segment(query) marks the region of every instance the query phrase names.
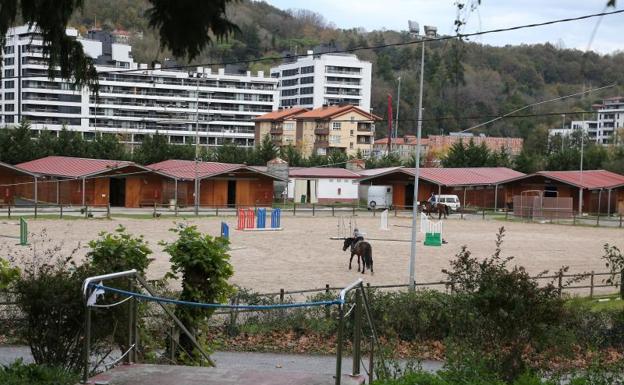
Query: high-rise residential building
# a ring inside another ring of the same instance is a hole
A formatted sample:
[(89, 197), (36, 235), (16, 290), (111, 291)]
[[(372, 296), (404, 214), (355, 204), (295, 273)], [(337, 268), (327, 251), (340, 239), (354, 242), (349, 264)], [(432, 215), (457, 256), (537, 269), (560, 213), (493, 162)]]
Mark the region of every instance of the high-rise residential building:
[(295, 60), (287, 61), (277, 67), (271, 69), (271, 77), (279, 80), (279, 104), (281, 108), (290, 107), (319, 108), (323, 106), (348, 104), (356, 106), (365, 111), (370, 111), (372, 66), (370, 62), (358, 60), (357, 55), (329, 53), (317, 54), (312, 51), (308, 51), (306, 56), (299, 57)]
[(576, 130), (581, 130), (586, 133), (589, 139), (599, 144), (624, 143), (624, 97), (620, 96), (603, 99), (602, 103), (593, 105), (591, 108), (597, 112), (593, 120), (578, 120), (571, 121), (569, 127), (555, 128), (549, 130), (549, 136), (553, 136), (557, 135), (566, 136), (571, 134)]
[(0, 122), (4, 125), (16, 124), (23, 120), (29, 120), (34, 130), (59, 131), (62, 127), (81, 132), (87, 140), (99, 133), (116, 134), (125, 144), (139, 144), (146, 134), (160, 133), (167, 136), (171, 143), (194, 143), (197, 129), (201, 145), (216, 146), (228, 141), (243, 146), (252, 146), (254, 142), (254, 118), (278, 108), (277, 80), (264, 75), (261, 70), (254, 76), (250, 72), (231, 74), (222, 69), (213, 72), (210, 68), (178, 69), (156, 64), (150, 67), (134, 62), (130, 46), (104, 31), (90, 31), (87, 36), (80, 36), (76, 29), (67, 28), (67, 34), (77, 39), (83, 46), (85, 53), (94, 59), (99, 76), (99, 92), (97, 96), (85, 88), (76, 89), (71, 82), (60, 78), (49, 79), (43, 43), (37, 29), (22, 26), (9, 29), (3, 51)]
[(304, 157), (308, 157), (313, 154), (326, 155), (336, 152), (341, 152), (351, 156), (359, 153), (363, 156), (369, 156), (373, 149), (375, 122), (381, 120), (381, 118), (353, 105), (344, 105), (342, 106), (327, 106), (310, 110), (303, 108), (294, 108), (275, 111), (255, 118), (256, 126), (256, 141), (260, 141), (265, 135), (270, 135), (273, 144), (279, 147), (292, 145), (299, 150)]

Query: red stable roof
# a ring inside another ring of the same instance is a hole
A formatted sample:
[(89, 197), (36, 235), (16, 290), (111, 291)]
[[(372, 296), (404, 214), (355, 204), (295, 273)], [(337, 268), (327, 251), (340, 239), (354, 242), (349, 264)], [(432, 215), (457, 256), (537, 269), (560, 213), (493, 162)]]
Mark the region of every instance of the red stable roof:
[(313, 167), (308, 168), (289, 168), (289, 177), (294, 178), (346, 178), (356, 179), (360, 177), (358, 173), (342, 168)]
[(36, 176), (36, 174), (27, 171), (16, 166), (11, 165), (7, 163), (1, 162), (0, 163), (0, 170), (5, 169), (7, 169), (17, 174), (21, 174), (29, 176)]
[(128, 161), (108, 160), (58, 156), (49, 156), (16, 165), (16, 167), (32, 173), (70, 178), (79, 178), (92, 176), (130, 166), (144, 168)]
[[(189, 160), (167, 160), (161, 162), (149, 165), (148, 168), (154, 171), (172, 178), (184, 180), (194, 180), (196, 175), (196, 165), (195, 161)], [(199, 179), (203, 179), (226, 173), (243, 170), (261, 174), (276, 179), (281, 179), (259, 169), (240, 164), (234, 164), (214, 162), (198, 162), (197, 167), (197, 175)]]
[(624, 186), (624, 175), (622, 175), (604, 170), (587, 170), (582, 172), (578, 170), (572, 171), (541, 171), (528, 176), (541, 175), (558, 181), (564, 183), (590, 190), (601, 189), (615, 188)]
[[(436, 184), (444, 186), (464, 186), (487, 185), (494, 185), (513, 178), (517, 178), (526, 175), (508, 168), (502, 167), (476, 167), (474, 168), (420, 168), (420, 179)], [(415, 174), (415, 168), (401, 168), (390, 169), (386, 172), (376, 174), (362, 179), (362, 181), (371, 179), (396, 172), (407, 174), (413, 177)]]

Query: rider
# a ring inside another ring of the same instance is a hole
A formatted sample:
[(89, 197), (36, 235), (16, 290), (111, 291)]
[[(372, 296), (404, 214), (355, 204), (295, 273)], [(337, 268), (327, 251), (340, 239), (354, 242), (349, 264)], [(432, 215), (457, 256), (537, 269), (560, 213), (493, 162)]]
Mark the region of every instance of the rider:
[(432, 192), (428, 200), (428, 202), (432, 205), (434, 205), (436, 200), (434, 193)]
[(357, 244), (359, 242), (364, 240), (364, 236), (363, 235), (359, 230), (360, 229), (356, 228), (355, 227), (353, 235), (354, 239), (353, 245)]

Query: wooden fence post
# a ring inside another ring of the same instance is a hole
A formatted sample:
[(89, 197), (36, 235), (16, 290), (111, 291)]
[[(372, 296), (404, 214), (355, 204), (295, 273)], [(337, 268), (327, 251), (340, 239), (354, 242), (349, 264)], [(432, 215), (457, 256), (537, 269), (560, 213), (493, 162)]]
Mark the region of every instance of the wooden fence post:
[[(325, 316), (328, 320), (331, 316), (330, 311), (330, 309), (329, 305), (325, 307)], [(330, 286), (331, 285), (327, 284), (325, 286), (325, 291), (327, 298), (329, 298), (330, 288), (329, 290)]]
[(331, 206), (332, 212), (332, 217), (336, 216), (335, 215), (335, 211), (334, 213), (335, 206), (333, 205)]
[(293, 216), (296, 216), (296, 204), (297, 206), (296, 202), (293, 202)]
[(593, 298), (594, 292), (594, 279), (595, 275), (594, 271), (592, 271), (590, 277), (590, 299)]
[(560, 297), (562, 294), (562, 283), (563, 273), (561, 272), (559, 272), (558, 277), (558, 291)]
[(313, 203), (312, 206), (312, 215), (315, 216), (315, 203)]

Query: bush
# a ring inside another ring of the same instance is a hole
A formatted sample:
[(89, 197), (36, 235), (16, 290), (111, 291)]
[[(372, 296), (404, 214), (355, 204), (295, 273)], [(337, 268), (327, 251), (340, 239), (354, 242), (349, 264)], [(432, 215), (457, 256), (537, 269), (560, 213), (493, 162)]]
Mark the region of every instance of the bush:
[[(87, 253), (85, 264), (90, 270), (92, 275), (98, 275), (124, 271), (135, 269), (140, 275), (144, 276), (146, 271), (153, 259), (148, 258), (152, 251), (142, 236), (136, 237), (126, 231), (125, 227), (119, 225), (113, 233), (101, 232), (99, 238), (88, 243), (90, 249)], [(110, 331), (116, 344), (123, 353), (129, 349), (128, 340), (129, 307), (121, 305), (99, 311), (95, 309), (94, 318), (98, 318), (104, 325), (109, 325), (106, 329)], [(120, 278), (104, 282), (106, 285), (125, 290), (134, 291), (131, 282), (134, 279)], [(105, 299), (101, 300), (102, 303), (115, 303), (127, 297), (114, 293), (106, 293)], [(139, 306), (137, 310), (139, 323), (145, 312), (145, 306)]]
[(84, 279), (91, 274), (84, 268), (76, 268), (70, 257), (42, 264), (33, 263), (27, 266), (24, 270), (22, 275), (15, 285), (18, 308), (23, 315), (24, 321), (18, 331), (19, 335), (29, 344), (34, 359), (37, 364), (47, 365), (71, 371), (79, 371), (83, 366), (83, 339), (85, 312), (85, 308), (81, 286)]
[[(182, 289), (180, 300), (193, 302), (212, 303), (224, 303), (233, 291), (233, 287), (228, 283), (228, 279), (233, 275), (233, 269), (229, 261), (229, 242), (226, 238), (203, 235), (198, 231), (196, 226), (180, 225), (171, 230), (178, 235), (178, 239), (172, 243), (162, 243), (166, 252), (170, 254), (170, 261), (172, 265), (172, 272), (169, 277), (177, 278), (175, 274), (181, 273), (182, 277)], [(214, 308), (185, 307), (177, 306), (176, 314), (191, 333), (196, 336), (202, 321), (206, 320), (214, 313)], [(201, 359), (192, 342), (185, 334), (180, 334), (179, 345), (182, 350), (177, 352), (177, 357), (183, 357), (182, 351), (197, 358)]]
[(500, 374), (501, 379), (511, 382), (527, 371), (530, 362), (538, 362), (543, 359), (540, 354), (553, 351), (558, 345), (554, 341), (566, 337), (563, 327), (567, 314), (564, 303), (557, 288), (551, 282), (542, 288), (521, 266), (508, 267), (513, 258), (502, 258), (501, 247), (504, 236), (504, 228), (501, 228), (497, 236), (496, 247), (494, 254), (483, 259), (477, 259), (464, 247), (451, 263), (451, 269), (442, 271), (447, 275), (454, 293), (453, 299), (455, 315), (449, 345), (456, 345), (456, 352), (459, 357), (464, 354), (478, 354), (490, 371)]
[(15, 281), (19, 278), (19, 268), (11, 267), (9, 261), (0, 258), (0, 290), (6, 289)]
[(78, 375), (61, 368), (32, 364), (25, 365), (20, 360), (8, 366), (0, 366), (0, 384), (5, 385), (74, 385), (78, 383)]

